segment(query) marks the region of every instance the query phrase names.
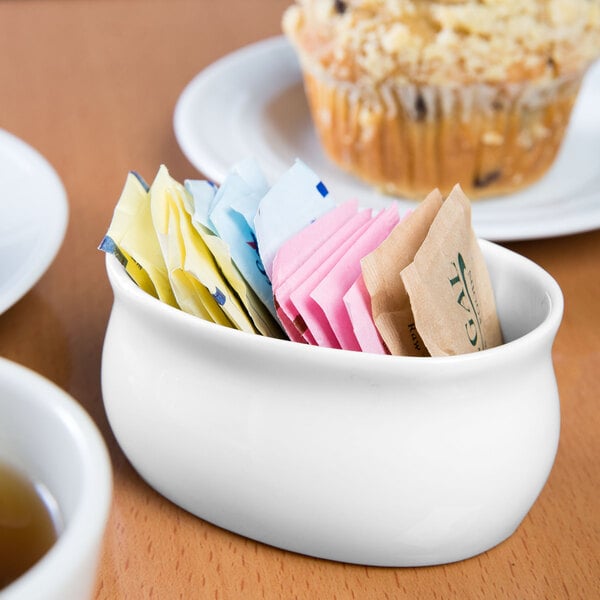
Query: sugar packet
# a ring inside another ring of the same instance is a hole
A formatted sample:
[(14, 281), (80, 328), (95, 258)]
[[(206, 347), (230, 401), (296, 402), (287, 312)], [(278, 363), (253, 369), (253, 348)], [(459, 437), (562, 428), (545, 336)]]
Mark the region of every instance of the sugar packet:
[[(275, 287), (274, 291), (278, 314), (286, 316), (282, 320), (291, 339), (302, 340), (312, 344), (318, 343), (303, 317), (300, 308), (294, 303), (294, 297), (304, 285), (311, 290), (311, 281), (316, 281), (319, 274), (319, 268), (327, 273), (329, 263), (334, 264), (345, 251), (344, 244), (351, 244), (359, 237), (361, 229), (367, 227), (372, 216), (370, 210), (355, 211), (350, 218), (346, 219), (345, 215), (339, 217), (344, 222), (337, 226), (334, 218), (317, 220), (311, 227), (319, 228), (321, 223), (325, 223), (330, 234), (325, 240), (315, 246), (311, 255), (292, 273)], [(326, 331), (322, 332), (324, 339), (332, 340), (336, 338), (327, 326)], [(342, 209), (338, 208), (332, 213), (332, 217), (339, 216)], [(296, 238), (292, 238), (287, 244), (294, 244)], [(318, 322), (312, 329), (319, 327)], [(288, 322), (292, 327), (287, 326)]]
[(373, 320), (372, 315), (371, 299), (366, 287), (361, 273), (343, 297), (343, 301), (351, 323), (354, 335), (357, 341), (361, 351), (377, 354), (389, 354)]
[(276, 314), (273, 300), (272, 287), (259, 255), (256, 234), (253, 227), (253, 216), (267, 188), (262, 174), (254, 161), (245, 161), (234, 166), (225, 179), (220, 187), (214, 189), (214, 194), (211, 198), (210, 190), (200, 184), (196, 185), (192, 182), (186, 182), (188, 191), (194, 196), (194, 219), (209, 229), (227, 244), (234, 264), (262, 303), (268, 308), (274, 318)]
[(410, 264), (426, 236), (432, 223), (442, 204), (443, 199), (439, 190), (433, 190), (419, 205), (415, 210), (400, 221), (385, 240), (372, 252), (362, 259), (361, 266), (364, 283), (371, 297), (371, 308), (373, 320), (382, 339), (389, 352), (394, 355), (427, 356), (429, 353), (416, 327), (410, 301), (399, 272)]
[(341, 237), (341, 241), (323, 261), (311, 261), (311, 266), (309, 274), (290, 294), (290, 299), (299, 316), (295, 321), (304, 324), (308, 333), (314, 338), (316, 345), (334, 348), (341, 348), (339, 341), (326, 315), (311, 294), (315, 288), (339, 261), (344, 256), (369, 228), (373, 222), (373, 218), (370, 219), (349, 237)]
[[(298, 342), (306, 342), (305, 336), (307, 330), (292, 321), (299, 315), (290, 305), (289, 295), (293, 287), (292, 278), (296, 278), (297, 283), (307, 276), (301, 276), (302, 269), (306, 270), (306, 266), (316, 252), (334, 236), (358, 211), (358, 202), (347, 202), (333, 209), (289, 239), (284, 242), (277, 252), (273, 261), (272, 272), (272, 282), (278, 318), (291, 340)], [(291, 320), (287, 314), (294, 314)], [(310, 342), (315, 341), (311, 336)], [(365, 219), (369, 216), (365, 212)]]
[(222, 325), (231, 326), (252, 333), (256, 333), (256, 329), (249, 316), (229, 283), (224, 277), (208, 247), (193, 226), (190, 212), (191, 202), (183, 185), (172, 179), (165, 166), (161, 166), (150, 188), (150, 204), (153, 224), (167, 268), (170, 282), (179, 305), (185, 311)]
[(167, 270), (156, 234), (152, 225), (149, 190), (144, 180), (136, 173), (132, 171), (128, 175), (120, 197), (115, 208), (112, 220), (107, 232), (100, 244), (99, 249), (115, 256), (124, 267), (131, 278), (146, 292), (177, 308), (177, 303), (169, 282)]
[(492, 347), (502, 344), (502, 336), (492, 286), (483, 256), (471, 224), (471, 206), (458, 184), (443, 203), (433, 221), (425, 239), (416, 253), (412, 262), (401, 271), (400, 276), (408, 294), (417, 329), (431, 356), (441, 356), (467, 353)]
[[(253, 289), (244, 278), (234, 262), (231, 253), (229, 245), (214, 232), (210, 225), (209, 216), (209, 207), (217, 192), (217, 187), (205, 180), (185, 180), (185, 188), (189, 194), (191, 205), (187, 206), (194, 228), (212, 255), (222, 275), (237, 295), (258, 331), (263, 335), (280, 338), (284, 336), (279, 324), (266, 305), (262, 302)], [(239, 198), (238, 204), (246, 208), (252, 204), (245, 198)], [(236, 203), (236, 199), (232, 196), (232, 206)], [(258, 186), (251, 188), (256, 190)]]
[(316, 174), (300, 160), (296, 160), (294, 164), (277, 180), (261, 200), (254, 219), (254, 223), (260, 256), (268, 277), (272, 278), (273, 262), (278, 251), (284, 242), (313, 222), (319, 217), (334, 208), (335, 204), (326, 187)]
[[(393, 204), (386, 209), (379, 212), (373, 219), (369, 227), (353, 244), (313, 289), (309, 294), (320, 308), (334, 333), (340, 348), (349, 350), (360, 351), (360, 346), (353, 329), (358, 325), (353, 323), (344, 302), (344, 296), (355, 282), (361, 271), (360, 260), (380, 244), (388, 235), (399, 220), (397, 205)], [(365, 315), (370, 320), (370, 315)]]

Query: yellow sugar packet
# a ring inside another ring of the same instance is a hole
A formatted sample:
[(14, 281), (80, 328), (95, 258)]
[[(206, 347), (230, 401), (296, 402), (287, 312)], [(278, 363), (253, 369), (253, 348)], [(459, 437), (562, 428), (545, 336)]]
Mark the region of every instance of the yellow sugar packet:
[(168, 272), (170, 283), (182, 310), (206, 320), (230, 327), (235, 327), (206, 287), (191, 273), (185, 269), (185, 260), (186, 254), (185, 243), (181, 231), (181, 222), (179, 210), (170, 203), (166, 203), (165, 208), (167, 214), (165, 222), (167, 223), (167, 234), (164, 240), (166, 247), (165, 257), (168, 262)]
[[(257, 332), (250, 318), (219, 269), (210, 251), (192, 224), (191, 217), (185, 205), (191, 202), (183, 185), (174, 180), (163, 164), (150, 188), (150, 203), (153, 223), (167, 268), (172, 288), (180, 306), (201, 317), (210, 319), (217, 323), (230, 326), (252, 333)], [(207, 295), (199, 285), (207, 289)]]
[(152, 222), (149, 193), (146, 185), (135, 173), (129, 172), (123, 190), (114, 211), (112, 220), (107, 233), (99, 247), (102, 251), (115, 255), (138, 286), (148, 293), (177, 308), (177, 303), (169, 282), (167, 270)]
[(269, 311), (254, 291), (247, 283), (232, 260), (228, 244), (200, 223), (192, 219), (193, 225), (213, 256), (216, 263), (244, 306), (258, 331), (263, 335), (282, 339), (286, 337), (278, 323), (274, 319)]
[(373, 251), (361, 260), (361, 268), (364, 282), (371, 298), (371, 310), (374, 322), (381, 337), (390, 353), (394, 355), (428, 356), (429, 353), (416, 327), (408, 294), (399, 273), (413, 261), (415, 254), (423, 242), (435, 217), (443, 202), (442, 194), (436, 189), (428, 195), (413, 212), (399, 222), (385, 240)]
[(408, 293), (417, 329), (432, 357), (468, 353), (496, 346), (502, 343), (502, 336), (490, 277), (477, 239), (471, 224), (471, 205), (458, 184), (443, 203), (413, 261), (401, 271), (400, 275)]

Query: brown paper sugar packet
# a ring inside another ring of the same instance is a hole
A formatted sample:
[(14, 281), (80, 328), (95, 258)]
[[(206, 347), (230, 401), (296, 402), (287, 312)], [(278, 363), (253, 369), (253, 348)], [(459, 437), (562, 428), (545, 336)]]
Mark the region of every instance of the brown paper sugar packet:
[(471, 223), (471, 207), (468, 199), (457, 184), (444, 202), (436, 216), (422, 245), (415, 255), (414, 261), (402, 270), (401, 277), (408, 293), (417, 329), (431, 355), (438, 356), (468, 353), (502, 344), (502, 337), (496, 310), (495, 300), (487, 268)]
[(438, 190), (433, 190), (411, 214), (400, 222), (378, 248), (362, 259), (361, 264), (363, 278), (371, 299), (371, 311), (376, 328), (390, 353), (394, 355), (429, 356), (428, 352), (416, 329), (408, 295), (400, 275), (401, 270), (412, 262), (443, 202), (443, 198)]

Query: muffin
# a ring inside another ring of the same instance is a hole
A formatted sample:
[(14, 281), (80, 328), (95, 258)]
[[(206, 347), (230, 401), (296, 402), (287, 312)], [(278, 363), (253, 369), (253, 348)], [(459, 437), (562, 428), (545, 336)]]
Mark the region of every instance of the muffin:
[(299, 0), (285, 11), (282, 26), (297, 52), (303, 73), (305, 90), (315, 127), (326, 154), (342, 168), (388, 194), (420, 199), (437, 186), (445, 196), (458, 182), (471, 199), (514, 192), (538, 180), (552, 165), (564, 136), (583, 75), (600, 53), (600, 0), (369, 0)]

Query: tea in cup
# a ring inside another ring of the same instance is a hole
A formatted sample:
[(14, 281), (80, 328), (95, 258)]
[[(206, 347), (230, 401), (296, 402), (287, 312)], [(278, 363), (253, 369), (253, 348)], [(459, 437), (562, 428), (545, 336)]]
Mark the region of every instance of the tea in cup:
[[(82, 599), (91, 597), (95, 585), (97, 565), (111, 502), (112, 481), (109, 457), (101, 435), (92, 420), (77, 402), (57, 386), (30, 370), (4, 359), (0, 359), (0, 537), (0, 594), (3, 600), (42, 598), (46, 600)], [(1, 554), (8, 535), (12, 546), (5, 557)]]

